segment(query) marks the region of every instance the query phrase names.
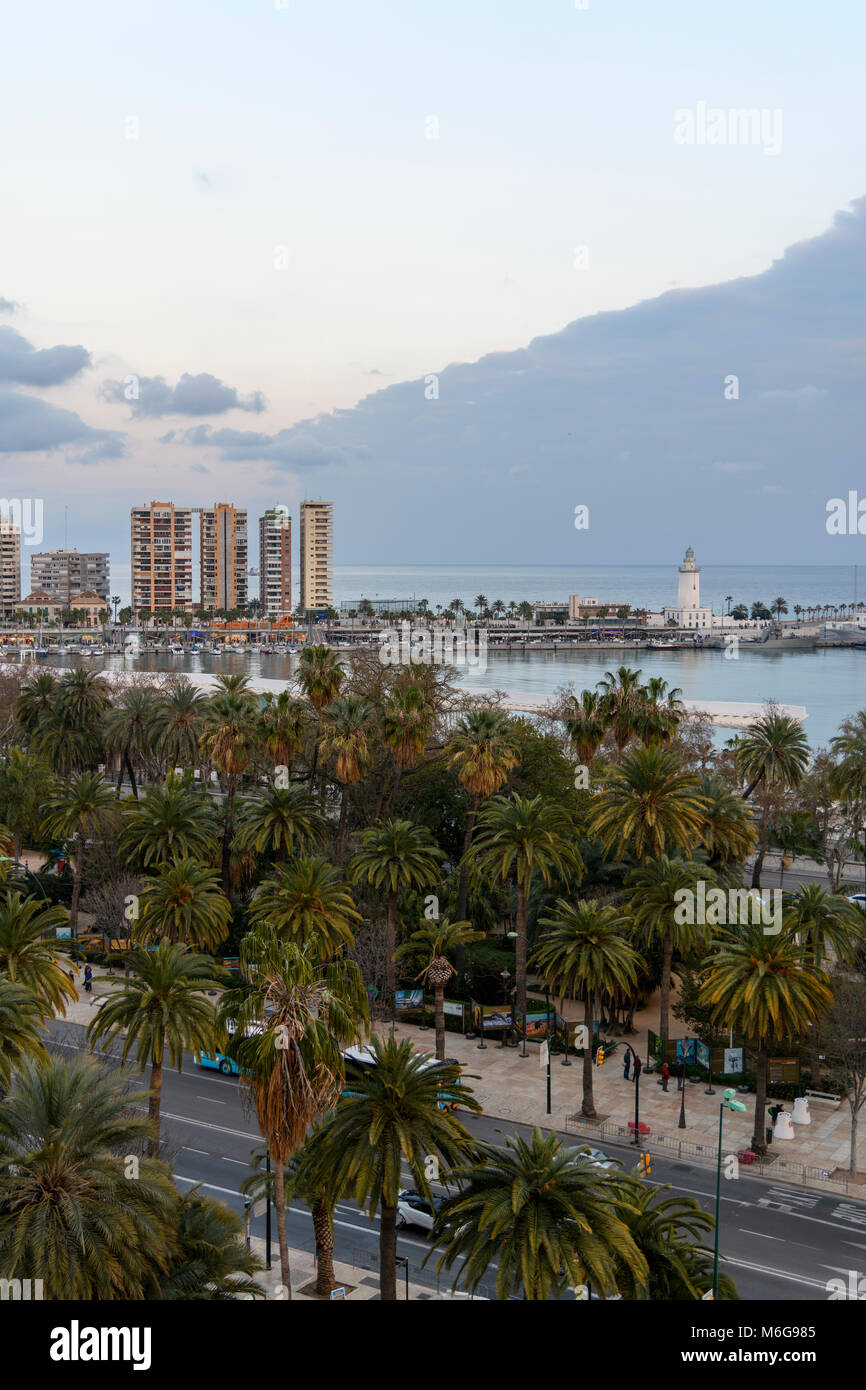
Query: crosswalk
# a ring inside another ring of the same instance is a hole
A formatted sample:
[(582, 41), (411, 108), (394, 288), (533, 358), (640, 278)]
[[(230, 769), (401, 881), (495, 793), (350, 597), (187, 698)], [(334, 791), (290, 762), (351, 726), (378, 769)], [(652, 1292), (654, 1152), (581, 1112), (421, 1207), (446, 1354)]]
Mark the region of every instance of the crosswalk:
[(817, 1204), (821, 1199), (821, 1194), (815, 1194), (779, 1185), (774, 1185), (769, 1188), (766, 1196), (759, 1198), (758, 1205), (776, 1210), (789, 1211), (805, 1211), (814, 1209)]

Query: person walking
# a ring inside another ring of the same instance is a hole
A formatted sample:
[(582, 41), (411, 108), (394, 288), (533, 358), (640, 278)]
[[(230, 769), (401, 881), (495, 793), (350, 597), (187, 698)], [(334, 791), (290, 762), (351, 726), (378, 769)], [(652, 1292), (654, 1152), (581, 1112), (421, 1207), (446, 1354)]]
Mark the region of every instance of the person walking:
[(639, 1055), (635, 1054), (634, 1065), (634, 1070), (632, 1079), (636, 1084), (642, 1069), (642, 1063)]
[(84, 977), (84, 991), (89, 994), (92, 992), (92, 969), (89, 964), (85, 966)]
[(665, 1093), (668, 1091), (668, 1083), (671, 1075), (669, 1067), (666, 1060), (661, 1067), (662, 1088)]
[(627, 1050), (625, 1053), (623, 1067), (623, 1077), (626, 1081), (630, 1081), (630, 1073), (631, 1053)]

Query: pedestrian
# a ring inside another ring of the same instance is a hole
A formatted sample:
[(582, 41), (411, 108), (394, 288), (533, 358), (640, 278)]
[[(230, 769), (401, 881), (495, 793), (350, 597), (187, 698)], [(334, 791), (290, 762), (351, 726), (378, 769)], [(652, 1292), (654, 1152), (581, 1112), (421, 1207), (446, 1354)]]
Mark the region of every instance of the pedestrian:
[(624, 1056), (623, 1071), (623, 1078), (628, 1082), (630, 1078), (630, 1072), (631, 1054), (627, 1049)]
[(778, 1103), (771, 1107), (769, 1111), (772, 1123), (774, 1128), (779, 1115), (784, 1111), (784, 1104)]
[(636, 1083), (640, 1075), (642, 1068), (642, 1063), (639, 1055), (635, 1054), (634, 1063), (633, 1081)]
[(92, 991), (92, 970), (89, 964), (85, 966), (84, 977), (84, 989), (89, 995)]
[(665, 1093), (668, 1091), (668, 1083), (671, 1073), (666, 1060), (661, 1067), (662, 1088)]

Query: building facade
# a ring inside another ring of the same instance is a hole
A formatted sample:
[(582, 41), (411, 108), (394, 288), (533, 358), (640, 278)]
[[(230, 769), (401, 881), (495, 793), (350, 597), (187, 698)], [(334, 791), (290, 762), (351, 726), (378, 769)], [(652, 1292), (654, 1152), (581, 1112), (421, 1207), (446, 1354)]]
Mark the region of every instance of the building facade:
[(5, 616), (11, 616), (15, 605), (21, 597), (21, 530), (12, 520), (0, 521), (0, 612)]
[(109, 612), (108, 607), (99, 594), (92, 590), (88, 590), (71, 596), (69, 608), (84, 615), (85, 626), (94, 627), (100, 624), (103, 615)]
[(300, 608), (305, 612), (322, 611), (333, 606), (333, 503), (320, 501), (303, 501), (300, 508), (299, 544), (300, 558)]
[(712, 608), (702, 607), (700, 601), (700, 569), (696, 566), (693, 548), (689, 546), (686, 551), (683, 563), (679, 568), (678, 589), (678, 601), (676, 607), (665, 607), (664, 611), (665, 623), (674, 623), (680, 628), (703, 629), (711, 630), (713, 625)]
[(79, 552), (73, 548), (32, 554), (30, 561), (30, 580), (32, 589), (41, 591), (67, 606), (72, 595), (89, 590), (97, 593), (108, 605), (110, 593), (109, 566), (109, 554), (104, 552)]
[(192, 611), (192, 509), (178, 508), (167, 502), (153, 502), (149, 505), (131, 509), (131, 593), (133, 613), (137, 615), (141, 608)]
[(203, 608), (228, 611), (243, 608), (247, 601), (247, 512), (227, 503), (216, 503), (213, 507), (200, 510), (200, 600)]
[(259, 595), (262, 614), (268, 617), (280, 617), (291, 612), (292, 602), (291, 579), (291, 518), (285, 508), (277, 507), (268, 510), (259, 520)]

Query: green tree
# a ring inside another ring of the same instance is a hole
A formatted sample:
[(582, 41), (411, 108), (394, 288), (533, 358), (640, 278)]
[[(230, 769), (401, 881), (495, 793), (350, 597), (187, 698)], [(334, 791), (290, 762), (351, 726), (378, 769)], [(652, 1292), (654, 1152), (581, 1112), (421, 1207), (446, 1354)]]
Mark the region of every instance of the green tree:
[(267, 1290), (253, 1278), (263, 1268), (261, 1260), (243, 1243), (241, 1223), (237, 1215), (221, 1202), (203, 1197), (197, 1186), (183, 1194), (179, 1194), (170, 1221), (177, 1238), (177, 1249), (172, 1251), (167, 1268), (159, 1273), (144, 1296), (162, 1301), (216, 1301), (237, 1300), (241, 1295), (264, 1298)]
[(345, 677), (345, 668), (336, 653), (322, 643), (303, 647), (298, 664), (297, 679), (305, 696), (316, 712), (317, 727), (310, 770), (310, 786), (314, 785), (317, 771), (322, 721), (322, 712), (340, 693)]
[(613, 848), (618, 856), (629, 850), (639, 861), (690, 848), (704, 823), (704, 805), (697, 776), (683, 771), (679, 756), (674, 750), (652, 743), (625, 755), (620, 763), (605, 774), (602, 789), (593, 800), (588, 822), (589, 834), (600, 838), (605, 854)]
[[(481, 800), (498, 792), (519, 758), (511, 722), (501, 711), (494, 709), (476, 709), (463, 715), (448, 742), (447, 749), (451, 766), (456, 770), (458, 778), (471, 797), (470, 807), (467, 813), (459, 880), (456, 917), (461, 920), (465, 919), (467, 910), (469, 866), (467, 856), (471, 847), (478, 810)], [(458, 968), (462, 968), (462, 955), (458, 953)]]
[[(234, 802), (239, 781), (250, 762), (257, 745), (258, 730), (254, 697), (247, 689), (236, 684), (213, 696), (209, 701), (200, 738), (200, 745), (226, 779), (221, 861), (222, 884), (224, 892), (228, 893), (230, 889)], [(234, 677), (224, 677), (223, 682), (232, 681)]]
[(5, 762), (0, 767), (0, 820), (9, 827), (13, 838), (13, 851), (15, 862), (19, 861), (24, 842), (33, 843), (41, 828), (43, 808), (52, 788), (51, 769), (43, 759), (14, 745), (8, 751)]
[(108, 813), (114, 804), (114, 798), (100, 775), (84, 772), (75, 774), (60, 786), (47, 803), (45, 822), (48, 833), (65, 841), (74, 839), (73, 859), (74, 863), (73, 886), (69, 921), (73, 938), (77, 936), (78, 909), (89, 840), (98, 838)]
[(254, 927), (271, 924), (279, 941), (302, 948), (315, 939), (325, 955), (329, 956), (354, 945), (353, 924), (361, 920), (350, 892), (333, 866), (321, 857), (310, 857), (279, 866), (274, 876), (264, 881), (249, 907), (249, 920)]
[(336, 757), (336, 776), (341, 785), (341, 808), (335, 850), (335, 856), (338, 864), (342, 863), (345, 851), (349, 787), (359, 782), (369, 771), (373, 761), (372, 737), (373, 733), (373, 707), (359, 695), (351, 694), (333, 700), (324, 711), (321, 749), (323, 757)]
[(240, 804), (235, 844), (242, 851), (271, 855), (278, 861), (285, 862), (291, 854), (303, 853), (325, 844), (330, 826), (313, 796), (306, 789), (295, 784), (284, 787), (270, 787), (260, 795), (244, 799)]
[[(658, 1302), (701, 1300), (713, 1286), (713, 1254), (703, 1246), (702, 1238), (714, 1230), (714, 1218), (702, 1210), (695, 1198), (681, 1195), (665, 1196), (671, 1186), (648, 1186), (633, 1175), (623, 1179), (624, 1200), (618, 1207), (618, 1212), (645, 1260), (649, 1273), (649, 1283), (639, 1296)], [(729, 1300), (738, 1298), (736, 1287), (728, 1275), (720, 1274), (718, 1297)]]
[(560, 998), (572, 994), (583, 1001), (586, 1033), (583, 1050), (583, 1087), (582, 1114), (595, 1118), (593, 1090), (593, 1005), (601, 994), (628, 993), (634, 989), (642, 961), (629, 939), (631, 921), (618, 907), (600, 905), (596, 900), (582, 901), (574, 905), (559, 898), (551, 913), (538, 921), (543, 933), (532, 959), (542, 978)]
[(59, 962), (66, 944), (54, 937), (55, 929), (67, 923), (67, 910), (61, 906), (47, 907), (41, 899), (25, 898), (17, 891), (5, 891), (0, 896), (0, 977), (27, 989), (35, 996), (45, 1016), (65, 1012), (66, 1000), (77, 997), (75, 988)]
[(355, 884), (364, 881), (386, 893), (385, 949), (386, 953), (386, 979), (384, 1004), (390, 1010), (394, 1008), (397, 905), (400, 893), (408, 889), (421, 891), (438, 883), (442, 855), (426, 828), (401, 819), (390, 819), (361, 833), (359, 847), (350, 864), (350, 879)]
[[(396, 1232), (398, 1196), (404, 1185), (401, 1171), (404, 1164), (411, 1172), (416, 1189), (432, 1201), (428, 1160), (432, 1156), (449, 1168), (472, 1149), (472, 1140), (454, 1113), (440, 1108), (440, 1082), (456, 1081), (457, 1067), (430, 1067), (423, 1056), (414, 1052), (409, 1041), (382, 1040), (374, 1036), (370, 1042), (376, 1064), (351, 1080), (351, 1093), (345, 1091), (321, 1136), (321, 1160), (329, 1165), (341, 1187), (353, 1190), (356, 1201), (372, 1218), (378, 1210), (380, 1218), (380, 1293), (382, 1301), (396, 1301)], [(476, 1113), (481, 1109), (468, 1087), (460, 1085), (461, 1107)]]
[(566, 734), (579, 764), (588, 767), (600, 749), (608, 729), (610, 720), (609, 707), (604, 702), (605, 698), (601, 692), (584, 690), (578, 699), (571, 695), (562, 714)]
[(648, 1265), (619, 1213), (622, 1202), (622, 1178), (599, 1169), (576, 1149), (564, 1147), (555, 1133), (544, 1136), (536, 1127), (529, 1138), (507, 1135), (504, 1149), (487, 1143), (477, 1145), (477, 1157), (455, 1169), (449, 1176), (461, 1189), (444, 1203), (434, 1222), (432, 1240), (445, 1249), (437, 1264), (437, 1273), (462, 1261), (453, 1286), (459, 1281), (470, 1291), (477, 1289), (495, 1263), (497, 1299), (506, 1300), (517, 1292), (533, 1302), (561, 1296), (565, 1289), (589, 1285), (604, 1297), (616, 1295), (622, 1289), (642, 1289), (649, 1281)]
[(160, 1117), (164, 1062), (167, 1051), (170, 1065), (181, 1071), (184, 1051), (209, 1051), (214, 1045), (216, 1018), (215, 1008), (203, 991), (220, 988), (213, 960), (164, 939), (154, 950), (133, 950), (127, 958), (133, 975), (121, 981), (112, 982), (111, 991), (88, 1026), (87, 1035), (91, 1048), (104, 1039), (124, 1035), (122, 1058), (124, 1063), (132, 1050), (141, 1069), (150, 1064), (149, 1118), (154, 1129), (147, 1148), (151, 1158), (159, 1155)]
[(135, 769), (144, 767), (151, 756), (154, 724), (155, 700), (152, 692), (136, 687), (131, 687), (121, 693), (113, 707), (106, 713), (103, 723), (103, 736), (106, 750), (118, 758), (117, 794), (120, 794), (124, 768), (128, 774), (133, 797), (138, 799), (138, 790)]
[(152, 752), (160, 761), (163, 769), (176, 767), (191, 768), (196, 765), (199, 755), (199, 737), (202, 730), (207, 697), (184, 679), (175, 687), (157, 700), (154, 707), (151, 735)]
[(527, 902), (536, 872), (545, 885), (550, 885), (555, 876), (581, 875), (584, 866), (574, 841), (575, 832), (565, 808), (540, 796), (529, 798), (516, 795), (511, 798), (500, 796), (492, 797), (481, 810), (478, 822), (480, 832), (469, 853), (469, 866), (494, 879), (515, 884), (517, 937), (515, 948), (516, 1007), (522, 1014), (526, 1008)]
[[(631, 873), (626, 881), (632, 893), (631, 910), (636, 929), (645, 934), (647, 944), (659, 941), (663, 949), (660, 1000), (659, 1030), (663, 1045), (667, 1043), (670, 1033), (670, 1005), (672, 978), (672, 962), (674, 951), (682, 955), (690, 954), (706, 935), (705, 924), (699, 922), (694, 907), (699, 882), (704, 881), (706, 891), (716, 885), (715, 875), (704, 862), (664, 856), (646, 861)], [(683, 911), (685, 894), (692, 902), (692, 912)]]
[(17, 1072), (0, 1112), (0, 1261), (5, 1277), (44, 1278), (47, 1296), (55, 1300), (89, 1301), (141, 1298), (150, 1279), (168, 1268), (172, 1234), (168, 1223), (178, 1198), (167, 1169), (148, 1158), (137, 1160), (137, 1180), (130, 1180), (127, 1159), (152, 1135), (152, 1124), (132, 1108), (143, 1101), (144, 1093), (130, 1093), (123, 1077), (107, 1071), (90, 1057), (68, 1061), (51, 1058), (40, 1066), (30, 1061)]
[(422, 960), (423, 964), (418, 976), (434, 993), (436, 1056), (439, 1061), (445, 1061), (445, 1028), (444, 995), (447, 984), (457, 971), (448, 956), (484, 938), (484, 933), (473, 929), (469, 921), (450, 922), (446, 917), (438, 922), (426, 920), (396, 952), (396, 959)]
[(156, 873), (142, 879), (141, 906), (140, 915), (134, 931), (136, 939), (147, 946), (165, 940), (173, 944), (182, 944), (197, 951), (216, 951), (228, 934), (231, 915), (231, 904), (222, 891), (217, 872), (192, 859), (186, 858), (157, 866)]
[(10, 982), (0, 974), (0, 1097), (9, 1084), (14, 1070), (20, 1069), (27, 1059), (31, 1059), (41, 1065), (47, 1056), (43, 1043), (45, 1015), (44, 1006), (31, 990)]
[(123, 826), (120, 839), (121, 850), (130, 868), (139, 871), (191, 857), (211, 863), (217, 854), (218, 838), (215, 816), (210, 803), (193, 784), (187, 775), (179, 777), (170, 770), (163, 786), (147, 786), (138, 801), (126, 803), (123, 810)]

